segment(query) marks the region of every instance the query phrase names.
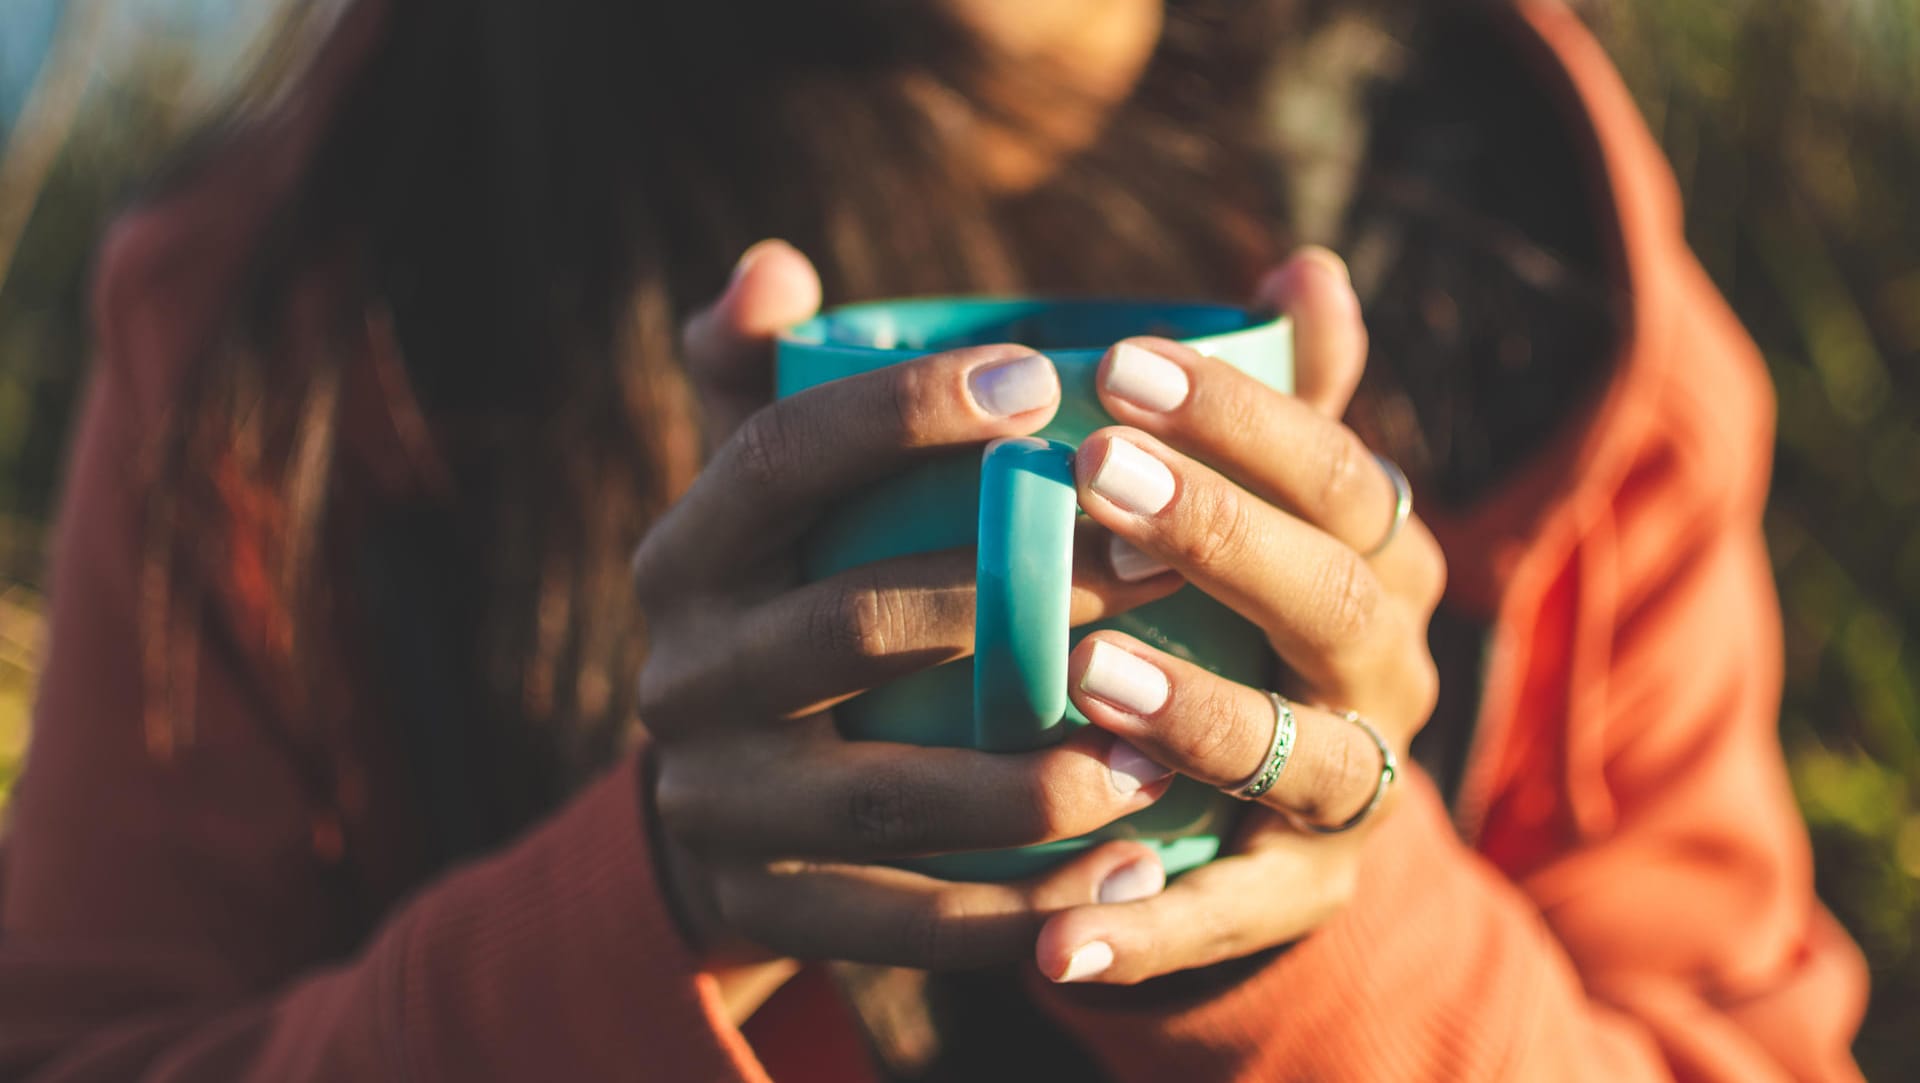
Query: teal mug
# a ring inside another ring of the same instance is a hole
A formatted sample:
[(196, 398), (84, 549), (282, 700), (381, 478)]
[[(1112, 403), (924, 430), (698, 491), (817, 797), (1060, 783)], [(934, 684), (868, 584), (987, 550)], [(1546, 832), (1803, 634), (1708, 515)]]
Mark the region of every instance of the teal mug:
[[(1073, 630), (1068, 623), (1073, 528), (1078, 511), (1072, 471), (1072, 446), (1112, 421), (1094, 392), (1097, 366), (1107, 347), (1125, 337), (1148, 334), (1180, 340), (1285, 392), (1293, 383), (1289, 322), (1230, 306), (1196, 303), (1020, 298), (936, 298), (863, 303), (834, 308), (784, 334), (777, 346), (776, 395), (783, 398), (819, 384), (948, 349), (1008, 341), (1029, 346), (1053, 360), (1063, 389), (1059, 412), (1036, 437), (997, 441), (986, 449), (940, 457), (867, 487), (828, 513), (803, 542), (802, 572), (810, 582), (883, 559), (977, 545), (976, 654), (874, 688), (834, 708), (837, 725), (847, 738), (999, 751), (1024, 751), (1057, 742), (1087, 721), (1067, 700), (1066, 658), (1077, 639), (1098, 628), (1114, 628), (1241, 683), (1265, 687), (1273, 660), (1260, 630), (1193, 587), (1119, 616)], [(1013, 850), (935, 855), (901, 863), (948, 879), (997, 880), (1029, 876), (1107, 839), (1132, 838), (1155, 848), (1170, 876), (1213, 859), (1236, 818), (1239, 802), (1190, 779), (1178, 778), (1157, 803), (1086, 836)]]

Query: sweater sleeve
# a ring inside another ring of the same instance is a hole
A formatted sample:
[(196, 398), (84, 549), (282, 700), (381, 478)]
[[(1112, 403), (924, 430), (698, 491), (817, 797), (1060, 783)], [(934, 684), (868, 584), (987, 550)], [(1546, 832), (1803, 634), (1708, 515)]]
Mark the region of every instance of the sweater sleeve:
[[(1618, 568), (1623, 606), (1612, 629), (1605, 675), (1579, 704), (1533, 696), (1526, 728), (1566, 710), (1544, 726), (1548, 748), (1498, 794), (1490, 825), (1540, 842), (1521, 868), (1501, 868), (1461, 841), (1431, 783), (1414, 774), (1399, 806), (1368, 843), (1356, 899), (1350, 909), (1231, 991), (1165, 1014), (1114, 1011), (1070, 990), (1042, 990), (1044, 1001), (1120, 1081), (1173, 1078), (1361, 1080), (1857, 1080), (1848, 1048), (1865, 1004), (1866, 973), (1858, 951), (1814, 898), (1807, 834), (1794, 805), (1777, 737), (1778, 626), (1754, 493), (1765, 477), (1724, 474), (1737, 499), (1699, 497), (1695, 516), (1673, 519), (1672, 491), (1648, 504), (1659, 485), (1623, 502), (1608, 543), (1581, 560)], [(1576, 823), (1564, 774), (1584, 732), (1602, 747), (1589, 778), (1589, 823)]]
[(463, 1080), (645, 1078), (737, 1080), (766, 1078), (675, 930), (656, 885), (632, 762), (615, 769), (508, 847), (429, 884), (362, 937), (336, 870), (318, 851), (290, 752), (269, 739), (239, 655), (212, 638), (198, 660), (193, 739), (167, 756), (152, 755), (143, 736), (136, 614), (140, 494), (134, 479), (147, 412), (127, 369), (107, 364), (96, 375), (72, 455), (56, 553), (50, 654), (40, 689), (29, 759), (11, 814), (0, 897), (0, 1080)]
[(1510, 687), (1484, 723), (1504, 732), (1476, 755), (1499, 759), (1478, 851), (1460, 839), (1431, 783), (1414, 773), (1401, 803), (1368, 842), (1355, 900), (1348, 910), (1239, 985), (1205, 1001), (1162, 1013), (1119, 1011), (1074, 990), (1042, 990), (1044, 1001), (1119, 1080), (1198, 1078), (1253, 1080), (1858, 1080), (1848, 1048), (1864, 1008), (1867, 980), (1861, 955), (1815, 898), (1809, 842), (1792, 795), (1777, 733), (1781, 659), (1779, 615), (1761, 527), (1771, 448), (1770, 401), (1759, 356), (1705, 275), (1676, 242), (1657, 266), (1661, 316), (1629, 364), (1657, 375), (1601, 422), (1633, 435), (1607, 482), (1562, 509), (1565, 542), (1536, 541), (1527, 580), (1502, 603)]
[(1414, 773), (1398, 807), (1369, 840), (1353, 905), (1246, 980), (1206, 1000), (1159, 1011), (1118, 1010), (1088, 990), (1042, 989), (1043, 1002), (1119, 1080), (1202, 1078), (1254, 1080), (1858, 1080), (1849, 1046), (1865, 1005), (1867, 973), (1858, 951), (1814, 896), (1808, 835), (1795, 807), (1777, 734), (1782, 632), (1760, 521), (1769, 477), (1772, 405), (1760, 356), (1682, 240), (1672, 180), (1605, 56), (1568, 11), (1545, 0), (1518, 5), (1591, 117), (1620, 221), (1634, 304), (1634, 341), (1579, 460), (1536, 463), (1541, 488), (1579, 491), (1525, 538), (1499, 601), (1502, 630), (1471, 779), (1482, 781), (1483, 826), (1470, 847), (1455, 831), (1432, 784)]
[[(1781, 903), (1776, 894), (1729, 912), (1694, 900), (1727, 893), (1720, 862), (1766, 861), (1765, 846), (1718, 831), (1628, 833), (1598, 850), (1574, 856), (1589, 895), (1550, 908), (1459, 843), (1430, 784), (1416, 774), (1395, 816), (1372, 839), (1358, 899), (1352, 909), (1249, 979), (1218, 997), (1168, 1013), (1114, 1011), (1066, 990), (1044, 990), (1043, 1001), (1120, 1082), (1188, 1078), (1248, 1080), (1704, 1080), (1753, 1081), (1858, 1079), (1846, 1048), (1863, 999), (1864, 976), (1855, 950), (1824, 913), (1811, 909), (1783, 951), (1746, 948), (1747, 936), (1775, 942), (1790, 938), (1753, 920), (1753, 911)], [(1709, 976), (1636, 961), (1633, 956), (1657, 951), (1674, 921), (1687, 926), (1719, 921), (1724, 929), (1701, 947), (1719, 964), (1753, 972), (1744, 986), (1724, 988)], [(1742, 846), (1744, 854), (1688, 849), (1714, 845)]]

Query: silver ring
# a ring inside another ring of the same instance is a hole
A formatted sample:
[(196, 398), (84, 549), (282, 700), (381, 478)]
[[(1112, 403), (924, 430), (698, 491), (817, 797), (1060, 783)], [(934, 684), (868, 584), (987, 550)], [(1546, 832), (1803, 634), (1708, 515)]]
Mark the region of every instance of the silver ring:
[(1341, 717), (1360, 728), (1370, 737), (1382, 756), (1382, 769), (1376, 789), (1368, 804), (1343, 823), (1333, 826), (1322, 826), (1295, 816), (1298, 825), (1311, 832), (1324, 835), (1339, 834), (1353, 829), (1370, 817), (1381, 804), (1398, 773), (1397, 757), (1377, 729), (1356, 712), (1348, 709)]
[(1370, 559), (1380, 554), (1395, 539), (1410, 515), (1412, 506), (1412, 495), (1409, 483), (1403, 471), (1391, 460), (1375, 452), (1374, 457), (1394, 487), (1395, 501), (1392, 520), (1384, 535), (1377, 544), (1363, 554), (1364, 558)]
[(1260, 766), (1247, 781), (1226, 791), (1232, 796), (1245, 801), (1254, 801), (1266, 793), (1278, 779), (1288, 763), (1295, 740), (1297, 721), (1290, 703), (1276, 692), (1268, 691), (1268, 695), (1274, 708), (1275, 716), (1275, 728), (1269, 748)]

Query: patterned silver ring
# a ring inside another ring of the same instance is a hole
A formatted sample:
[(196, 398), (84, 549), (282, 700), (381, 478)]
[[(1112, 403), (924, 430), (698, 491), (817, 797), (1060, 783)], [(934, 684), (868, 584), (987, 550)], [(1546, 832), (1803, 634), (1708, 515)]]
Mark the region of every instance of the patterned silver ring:
[(1244, 801), (1256, 801), (1272, 787), (1286, 767), (1294, 745), (1297, 726), (1297, 721), (1289, 701), (1277, 693), (1269, 690), (1268, 695), (1274, 708), (1275, 726), (1270, 746), (1260, 766), (1247, 781), (1235, 787), (1224, 789), (1230, 795)]
[(1395, 497), (1392, 521), (1380, 541), (1362, 555), (1370, 559), (1380, 554), (1395, 539), (1409, 517), (1412, 509), (1412, 495), (1409, 483), (1403, 471), (1391, 460), (1375, 452), (1374, 457), (1394, 487)]

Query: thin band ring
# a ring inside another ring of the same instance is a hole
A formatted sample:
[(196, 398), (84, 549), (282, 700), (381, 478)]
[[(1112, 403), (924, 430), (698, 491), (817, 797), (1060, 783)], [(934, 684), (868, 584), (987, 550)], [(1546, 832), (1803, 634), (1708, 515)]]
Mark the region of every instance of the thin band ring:
[(1392, 520), (1384, 535), (1377, 544), (1362, 554), (1364, 558), (1370, 559), (1380, 554), (1398, 535), (1410, 515), (1412, 506), (1412, 495), (1409, 483), (1403, 471), (1391, 460), (1375, 452), (1373, 457), (1386, 474), (1395, 489), (1395, 501)]
[(1246, 782), (1225, 791), (1235, 798), (1246, 801), (1256, 801), (1272, 787), (1286, 767), (1294, 744), (1297, 727), (1297, 721), (1290, 703), (1276, 692), (1268, 691), (1268, 695), (1275, 710), (1275, 728), (1269, 748), (1260, 766)]
[(1294, 818), (1298, 826), (1316, 834), (1331, 835), (1350, 831), (1368, 819), (1382, 803), (1398, 772), (1397, 757), (1377, 729), (1355, 711), (1347, 710), (1342, 716), (1346, 721), (1359, 727), (1375, 744), (1382, 756), (1382, 769), (1376, 789), (1369, 803), (1343, 823), (1332, 826), (1322, 826), (1298, 817)]

